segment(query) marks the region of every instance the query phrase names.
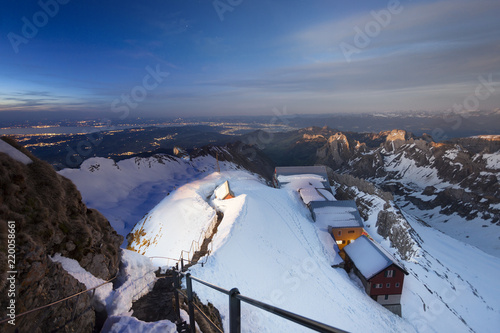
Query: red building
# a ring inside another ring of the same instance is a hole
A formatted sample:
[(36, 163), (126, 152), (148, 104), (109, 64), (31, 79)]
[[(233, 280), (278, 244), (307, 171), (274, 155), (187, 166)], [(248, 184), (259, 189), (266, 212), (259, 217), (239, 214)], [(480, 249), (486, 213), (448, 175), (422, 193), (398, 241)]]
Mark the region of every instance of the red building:
[(409, 274), (402, 265), (393, 257), (376, 243), (372, 241), (365, 236), (362, 236), (343, 248), (346, 254), (346, 268), (350, 270), (352, 268), (364, 285), (366, 293), (376, 301), (391, 311), (401, 316), (401, 307), (400, 302), (403, 289), (404, 277)]

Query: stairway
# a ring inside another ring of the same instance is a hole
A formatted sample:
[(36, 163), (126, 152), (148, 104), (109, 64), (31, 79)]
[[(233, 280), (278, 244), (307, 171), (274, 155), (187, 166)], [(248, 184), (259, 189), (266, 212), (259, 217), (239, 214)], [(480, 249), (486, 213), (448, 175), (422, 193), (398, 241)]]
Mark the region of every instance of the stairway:
[(194, 253), (193, 256), (188, 264), (184, 265), (184, 271), (185, 271), (190, 267), (198, 263), (199, 259), (203, 257), (209, 253), (208, 248), (208, 247), (212, 240), (214, 235), (215, 235), (222, 220), (224, 215), (221, 211), (217, 211), (217, 221), (215, 225), (211, 234), (206, 238), (204, 240), (199, 250)]

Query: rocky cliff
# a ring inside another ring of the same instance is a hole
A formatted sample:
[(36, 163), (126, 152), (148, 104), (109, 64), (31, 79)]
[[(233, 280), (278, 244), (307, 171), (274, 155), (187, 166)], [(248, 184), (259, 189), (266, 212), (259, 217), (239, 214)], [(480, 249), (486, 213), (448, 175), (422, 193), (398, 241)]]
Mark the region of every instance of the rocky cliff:
[[(57, 263), (52, 262), (49, 257), (56, 253), (77, 260), (81, 266), (97, 277), (107, 280), (115, 276), (119, 267), (119, 249), (122, 239), (112, 228), (107, 220), (96, 210), (87, 209), (79, 192), (71, 181), (57, 174), (50, 165), (38, 159), (9, 139), (2, 139), (30, 158), (33, 162), (25, 165), (7, 154), (0, 152), (0, 237), (1, 241), (0, 264), (0, 318), (6, 318), (6, 307), (9, 301), (6, 282), (7, 226), (8, 221), (15, 221), (16, 260), (14, 270), (18, 272), (15, 276), (16, 286), (16, 310), (17, 314), (45, 305), (86, 289), (86, 287), (71, 276)], [(89, 295), (85, 293), (80, 296), (44, 309), (16, 318), (14, 326), (7, 323), (1, 324), (0, 331), (40, 332), (91, 332), (94, 327), (96, 315)]]
[(498, 179), (500, 168), (500, 136), (484, 136), (456, 139), (436, 144), (429, 135), (416, 136), (404, 130), (396, 130), (373, 133), (342, 132), (328, 128), (309, 127), (299, 130), (275, 135), (274, 140), (262, 149), (279, 165), (298, 165), (295, 159), (287, 159), (286, 156), (300, 155), (304, 165), (322, 164), (331, 167), (336, 173), (347, 174), (374, 182), (386, 191), (393, 193), (424, 210), (439, 208), (441, 213), (449, 215), (455, 213), (468, 220), (478, 217), (496, 223), (500, 222), (500, 185)]

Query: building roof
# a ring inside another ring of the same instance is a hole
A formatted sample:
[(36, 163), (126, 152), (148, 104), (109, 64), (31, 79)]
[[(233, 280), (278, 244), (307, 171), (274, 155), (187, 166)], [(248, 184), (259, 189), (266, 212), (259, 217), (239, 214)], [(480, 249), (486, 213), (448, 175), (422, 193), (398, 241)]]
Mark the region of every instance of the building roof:
[(363, 227), (363, 222), (356, 205), (355, 201), (349, 200), (340, 200), (336, 201), (311, 201), (309, 204), (313, 217), (316, 223), (326, 226), (330, 226), (334, 228), (347, 227)]
[(303, 188), (300, 188), (298, 191), (303, 201), (306, 205), (313, 201), (331, 201), (335, 200), (333, 194), (329, 191), (323, 188), (307, 187)]
[(286, 167), (277, 167), (275, 168), (275, 172), (277, 175), (281, 175), (285, 176), (289, 175), (308, 174), (314, 174), (322, 176), (326, 179), (328, 179), (327, 171), (325, 166), (288, 166)]
[(226, 179), (226, 181), (215, 189), (214, 193), (216, 198), (219, 199), (224, 199), (228, 196), (230, 195), (234, 197), (234, 195), (231, 190), (229, 186), (229, 183)]
[[(276, 167), (275, 172), (275, 179), (279, 184), (279, 186), (293, 182), (308, 181), (309, 179), (314, 187), (330, 189), (329, 181), (327, 171), (325, 166), (291, 166), (289, 167)], [(305, 186), (300, 186), (295, 186), (296, 190)], [(317, 185), (318, 182), (322, 185)]]
[(405, 274), (408, 274), (404, 267), (391, 255), (378, 244), (372, 241), (363, 235), (344, 247), (344, 250), (349, 257), (366, 280), (370, 279), (385, 269), (393, 264), (400, 268)]

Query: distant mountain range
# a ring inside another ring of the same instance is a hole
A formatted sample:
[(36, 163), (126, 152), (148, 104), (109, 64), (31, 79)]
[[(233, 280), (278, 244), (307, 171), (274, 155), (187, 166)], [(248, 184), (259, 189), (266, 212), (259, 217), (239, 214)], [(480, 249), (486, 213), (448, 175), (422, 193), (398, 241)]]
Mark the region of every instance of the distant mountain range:
[(254, 138), (265, 137), (264, 132), (251, 133), (243, 138), (243, 142), (255, 142), (254, 146), (259, 148), (279, 166), (324, 164), (339, 174), (347, 174), (373, 182), (384, 190), (393, 193), (398, 204), (416, 210), (415, 214), (429, 224), (452, 235), (492, 253), (500, 254), (498, 232), (493, 232), (489, 228), (499, 229), (500, 223), (500, 186), (498, 180), (500, 176), (500, 136), (482, 136), (452, 139), (445, 142), (436, 143), (429, 135), (417, 136), (403, 130), (384, 131), (379, 133), (340, 132), (329, 128), (310, 127), (294, 131), (274, 134), (272, 140), (261, 144)]

